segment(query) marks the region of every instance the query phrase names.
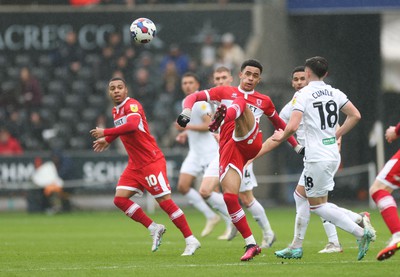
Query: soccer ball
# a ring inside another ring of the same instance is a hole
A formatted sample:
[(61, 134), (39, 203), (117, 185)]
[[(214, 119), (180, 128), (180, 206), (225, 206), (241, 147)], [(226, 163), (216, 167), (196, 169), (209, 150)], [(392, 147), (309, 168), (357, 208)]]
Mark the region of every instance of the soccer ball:
[(139, 18), (135, 20), (134, 20), (130, 27), (130, 29), (131, 35), (134, 41), (141, 44), (145, 44), (149, 42), (155, 37), (156, 33), (156, 27), (154, 23), (149, 19), (145, 18)]

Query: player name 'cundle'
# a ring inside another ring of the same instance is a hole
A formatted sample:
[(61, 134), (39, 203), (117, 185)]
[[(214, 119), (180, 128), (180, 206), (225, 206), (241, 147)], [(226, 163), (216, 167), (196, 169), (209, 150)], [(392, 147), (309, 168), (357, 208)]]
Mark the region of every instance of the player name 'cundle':
[(327, 89), (323, 90), (320, 90), (313, 93), (312, 96), (316, 99), (321, 96), (325, 96), (324, 95), (328, 96), (332, 96), (332, 91), (328, 91)]

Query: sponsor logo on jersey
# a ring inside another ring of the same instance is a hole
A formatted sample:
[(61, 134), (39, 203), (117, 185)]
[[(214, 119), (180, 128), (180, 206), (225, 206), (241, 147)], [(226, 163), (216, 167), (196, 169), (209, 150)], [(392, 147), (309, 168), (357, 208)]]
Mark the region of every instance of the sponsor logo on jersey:
[(296, 103), (296, 98), (295, 96), (292, 100), (291, 104), (294, 106)]
[(120, 118), (114, 121), (114, 125), (116, 126), (120, 126), (124, 124), (125, 122), (124, 121), (124, 117)]
[(137, 112), (138, 110), (138, 106), (135, 104), (131, 104), (130, 106), (130, 110), (133, 112)]
[(334, 137), (330, 137), (332, 138), (327, 138), (322, 140), (322, 143), (325, 145), (330, 145), (335, 143), (336, 142), (336, 138)]

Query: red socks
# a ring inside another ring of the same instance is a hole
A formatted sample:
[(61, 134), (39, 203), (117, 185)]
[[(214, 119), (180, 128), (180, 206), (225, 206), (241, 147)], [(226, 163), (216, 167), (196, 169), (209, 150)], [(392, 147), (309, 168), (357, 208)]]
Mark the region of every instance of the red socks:
[(240, 205), (238, 195), (229, 193), (224, 193), (223, 196), (230, 216), (233, 224), (235, 225), (238, 230), (242, 235), (243, 238), (245, 239), (251, 236), (252, 234), (251, 230), (249, 226), (244, 212), (241, 206)]
[(227, 122), (232, 121), (238, 118), (244, 111), (246, 107), (246, 102), (244, 98), (236, 98), (233, 102), (231, 106), (228, 107), (226, 115), (224, 121)]
[(392, 234), (398, 232), (400, 232), (400, 219), (398, 215), (396, 202), (395, 201), (393, 197), (388, 191), (384, 190), (378, 190), (371, 196), (375, 202), (379, 209), (384, 221)]
[(150, 226), (153, 221), (153, 220), (148, 217), (144, 212), (140, 206), (129, 199), (124, 197), (115, 197), (114, 200), (114, 204), (120, 209), (129, 217), (134, 220), (142, 224), (147, 228)]
[(192, 235), (192, 232), (188, 224), (185, 216), (182, 210), (176, 205), (172, 199), (168, 199), (159, 203), (160, 207), (166, 212), (172, 221), (176, 226), (182, 233), (184, 237), (185, 238), (186, 238)]

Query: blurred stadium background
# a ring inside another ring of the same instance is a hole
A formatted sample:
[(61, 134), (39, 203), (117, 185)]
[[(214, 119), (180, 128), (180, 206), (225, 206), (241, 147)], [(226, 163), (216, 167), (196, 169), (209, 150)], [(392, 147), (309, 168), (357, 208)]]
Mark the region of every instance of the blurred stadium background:
[[(343, 90), (362, 113), (362, 121), (342, 142), (342, 167), (338, 174), (336, 189), (332, 195), (333, 201), (366, 206), (369, 202), (368, 187), (385, 158), (390, 157), (399, 146), (384, 144), (382, 128), (398, 123), (400, 115), (400, 2), (395, 0), (367, 1), (327, 0), (221, 0), (217, 1), (165, 0), (95, 0), (89, 1), (67, 0), (0, 0), (0, 125), (7, 128), (22, 145), (23, 153), (19, 155), (0, 155), (0, 211), (26, 210), (32, 212), (45, 211), (43, 189), (34, 185), (31, 180), (37, 163), (56, 157), (64, 162), (63, 183), (73, 209), (111, 209), (115, 183), (127, 158), (117, 143), (104, 154), (92, 154), (89, 130), (98, 125), (111, 126), (110, 103), (106, 91), (107, 81), (115, 74), (123, 75), (129, 84), (131, 95), (143, 103), (154, 135), (167, 156), (169, 176), (173, 189), (187, 148), (174, 142), (175, 131), (172, 125), (180, 110), (182, 95), (179, 78), (185, 71), (193, 71), (200, 76), (203, 88), (211, 87), (210, 76), (215, 65), (226, 64), (237, 74), (238, 65), (233, 61), (226, 61), (219, 55), (222, 45), (231, 41), (244, 51), (244, 58), (256, 58), (264, 64), (263, 81), (258, 90), (270, 95), (279, 111), (291, 97), (290, 74), (294, 66), (302, 65), (306, 58), (318, 55), (326, 57), (330, 63), (330, 73), (327, 82)], [(257, 161), (254, 168), (260, 184), (254, 195), (267, 207), (291, 204), (293, 190), (302, 167), (301, 158), (283, 144), (279, 149)], [(158, 30), (157, 37), (148, 45), (135, 45), (130, 41), (129, 24), (138, 17), (148, 17), (156, 23)], [(20, 78), (22, 68), (27, 68), (36, 81), (29, 85)], [(266, 138), (273, 130), (265, 118), (262, 127)], [(144, 203), (151, 210), (154, 201), (144, 198)], [(176, 63), (165, 61), (172, 54)], [(179, 201), (179, 194), (175, 193), (174, 198)]]

